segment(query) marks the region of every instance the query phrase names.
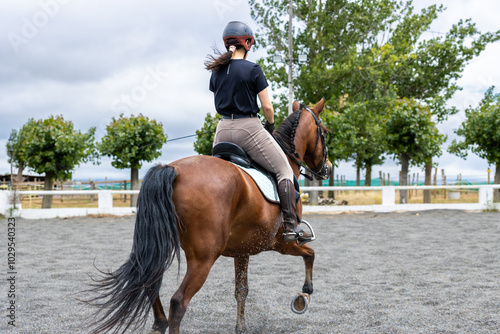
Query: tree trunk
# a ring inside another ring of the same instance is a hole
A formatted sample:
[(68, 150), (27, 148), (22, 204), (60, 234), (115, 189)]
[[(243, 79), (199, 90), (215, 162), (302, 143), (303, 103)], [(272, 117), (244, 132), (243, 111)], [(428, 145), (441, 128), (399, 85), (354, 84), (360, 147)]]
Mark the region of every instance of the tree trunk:
[(22, 182), (22, 175), (24, 168), (24, 166), (20, 166), (18, 169), (18, 172), (16, 182), (18, 185), (19, 187)]
[[(406, 186), (407, 184), (408, 176), (409, 156), (406, 154), (402, 154), (401, 157), (401, 181), (400, 185), (402, 186)], [(400, 204), (406, 204), (408, 203), (408, 199), (407, 195), (408, 191), (406, 190), (400, 190)]]
[(365, 186), (371, 186), (371, 182), (372, 166), (371, 164), (366, 164), (366, 171), (365, 182)]
[[(496, 164), (496, 168), (494, 182), (496, 184), (500, 184), (500, 162), (497, 162)], [(500, 201), (500, 189), (494, 189), (494, 197), (493, 201), (497, 203), (499, 203)]]
[[(138, 179), (139, 181), (138, 173), (139, 175), (139, 170), (135, 168), (132, 168), (131, 171), (131, 190), (139, 190), (139, 184)], [(137, 205), (137, 201), (138, 195), (134, 194), (132, 194), (130, 198), (131, 201), (130, 204), (131, 207), (136, 207)]]
[[(331, 174), (329, 178), (329, 186), (333, 187), (334, 185), (335, 178), (334, 177), (334, 168), (335, 170), (333, 163), (332, 165)], [(329, 191), (328, 193), (328, 197), (334, 199), (335, 199), (335, 195), (334, 191)]]
[(360, 167), (356, 165), (356, 186), (360, 186), (360, 169), (361, 169)]
[[(54, 177), (51, 172), (46, 172), (45, 174), (44, 189), (46, 191), (52, 191), (53, 189)], [(42, 201), (42, 209), (50, 209), (52, 206), (53, 195), (44, 195)]]
[[(424, 185), (431, 185), (432, 181), (432, 158), (431, 158), (426, 162), (425, 167), (425, 178)], [(431, 203), (431, 191), (430, 189), (428, 190), (424, 190), (423, 193), (423, 203)]]

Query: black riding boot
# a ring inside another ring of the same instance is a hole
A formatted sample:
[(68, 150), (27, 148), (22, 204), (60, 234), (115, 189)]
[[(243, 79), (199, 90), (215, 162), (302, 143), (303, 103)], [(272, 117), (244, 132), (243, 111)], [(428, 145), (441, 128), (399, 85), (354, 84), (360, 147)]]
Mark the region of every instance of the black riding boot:
[(283, 215), (283, 229), (284, 227), (283, 240), (286, 241), (293, 241), (297, 240), (301, 242), (306, 242), (311, 240), (312, 235), (303, 231), (298, 225), (298, 216), (296, 210), (296, 205), (294, 189), (293, 184), (290, 180), (284, 179), (279, 183), (278, 188), (278, 193), (280, 200), (280, 204)]

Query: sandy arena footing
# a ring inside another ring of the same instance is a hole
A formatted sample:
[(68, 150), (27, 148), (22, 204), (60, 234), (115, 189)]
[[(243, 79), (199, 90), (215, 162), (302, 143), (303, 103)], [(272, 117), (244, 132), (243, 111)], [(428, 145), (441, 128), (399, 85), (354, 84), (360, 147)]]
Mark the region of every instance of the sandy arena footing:
[[(246, 311), (247, 330), (251, 333), (500, 333), (500, 212), (427, 211), (395, 213), (315, 214), (304, 217), (314, 226), (318, 239), (310, 245), (315, 249), (314, 290), (308, 310), (304, 315), (293, 314), (290, 309), (290, 300), (302, 287), (304, 276), (303, 259), (270, 252), (251, 257), (249, 268), (249, 292)], [(0, 248), (3, 252), (1, 286), (1, 333), (57, 334), (86, 332), (81, 321), (92, 312), (91, 308), (77, 302), (75, 292), (84, 290), (90, 282), (88, 274), (96, 275), (93, 260), (100, 269), (117, 269), (130, 254), (135, 217), (86, 218), (31, 220), (16, 219), (16, 326), (14, 330), (7, 323), (7, 236), (2, 232)], [(181, 333), (233, 333), (236, 319), (233, 260), (221, 257), (215, 264), (205, 285), (191, 301), (181, 326)], [(161, 295), (165, 306), (182, 279), (186, 264), (183, 258), (178, 277), (176, 262), (165, 275)], [(151, 314), (146, 329), (152, 328)]]

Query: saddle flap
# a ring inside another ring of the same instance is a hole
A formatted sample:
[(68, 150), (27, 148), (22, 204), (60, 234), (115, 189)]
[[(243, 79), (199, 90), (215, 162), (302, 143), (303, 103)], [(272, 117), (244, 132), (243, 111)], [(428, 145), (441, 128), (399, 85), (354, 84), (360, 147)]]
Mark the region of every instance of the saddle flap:
[(247, 156), (243, 150), (237, 145), (233, 143), (227, 142), (220, 142), (213, 147), (213, 151), (212, 155), (221, 159), (229, 161), (246, 168), (250, 168), (251, 164)]

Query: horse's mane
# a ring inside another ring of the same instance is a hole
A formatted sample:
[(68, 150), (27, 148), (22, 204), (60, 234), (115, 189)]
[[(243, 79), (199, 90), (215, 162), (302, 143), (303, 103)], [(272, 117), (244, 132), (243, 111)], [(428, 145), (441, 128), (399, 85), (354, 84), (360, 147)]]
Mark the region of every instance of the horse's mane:
[(295, 134), (299, 121), (301, 115), (302, 109), (298, 110), (287, 117), (273, 133), (273, 135), (278, 143), (285, 152), (286, 153), (291, 153), (298, 157), (298, 155), (295, 150), (295, 143), (294, 145)]

